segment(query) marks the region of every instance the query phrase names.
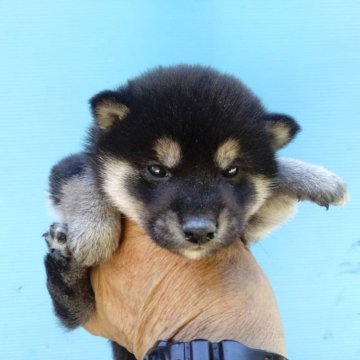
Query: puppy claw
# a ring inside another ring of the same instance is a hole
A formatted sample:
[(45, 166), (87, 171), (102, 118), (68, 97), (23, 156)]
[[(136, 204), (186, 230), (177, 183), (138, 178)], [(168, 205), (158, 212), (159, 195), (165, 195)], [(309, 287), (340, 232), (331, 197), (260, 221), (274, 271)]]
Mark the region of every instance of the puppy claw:
[(343, 206), (347, 202), (348, 196), (346, 186), (339, 177), (332, 176), (332, 183), (330, 182), (324, 184), (324, 188), (319, 189), (317, 195), (316, 193), (308, 198), (321, 206), (325, 206), (328, 211), (330, 205)]

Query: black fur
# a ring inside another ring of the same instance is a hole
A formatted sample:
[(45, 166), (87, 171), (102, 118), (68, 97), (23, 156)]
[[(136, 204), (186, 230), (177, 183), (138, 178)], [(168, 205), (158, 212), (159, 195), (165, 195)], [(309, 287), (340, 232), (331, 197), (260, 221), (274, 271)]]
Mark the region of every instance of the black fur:
[(131, 353), (127, 351), (127, 349), (123, 347), (112, 341), (111, 343), (112, 347), (113, 355), (114, 360), (136, 360), (135, 356)]
[[(179, 66), (167, 68), (159, 68), (131, 81), (126, 85), (113, 92), (107, 91), (100, 93), (90, 101), (93, 108), (108, 100), (126, 104), (130, 111), (126, 118), (115, 123), (111, 131), (103, 133), (96, 125), (91, 131), (88, 147), (89, 154), (92, 160), (102, 153), (125, 159), (140, 166), (153, 157), (152, 147), (157, 138), (167, 135), (179, 141), (184, 149), (188, 167), (196, 166), (208, 168), (212, 161), (212, 154), (209, 149), (215, 150), (222, 141), (231, 137), (240, 139), (245, 158), (244, 165), (251, 172), (274, 176), (276, 172), (276, 164), (270, 147), (271, 135), (266, 131), (265, 118), (269, 115), (258, 100), (240, 81), (229, 75), (223, 75), (211, 69), (198, 66)], [(203, 146), (198, 144), (208, 144)]]
[(55, 312), (57, 316), (66, 328), (73, 329), (79, 326), (85, 322), (95, 309), (94, 295), (91, 287), (88, 269), (81, 266), (72, 258), (65, 258), (58, 254), (50, 253), (45, 257), (45, 266), (47, 274), (47, 286), (52, 299)]
[[(104, 168), (109, 157), (129, 163), (134, 170), (131, 174), (125, 174), (127, 180), (123, 188), (116, 191), (124, 191), (143, 204), (145, 209), (141, 216), (141, 224), (159, 245), (178, 253), (179, 245), (168, 241), (175, 236), (165, 223), (169, 212), (175, 213), (180, 227), (187, 217), (206, 218), (218, 224), (221, 211), (226, 211), (229, 225), (221, 240), (223, 247), (241, 237), (251, 204), (262, 196), (254, 186), (253, 176), (259, 176), (268, 181), (269, 187), (277, 172), (275, 156), (276, 145), (282, 146), (294, 137), (299, 128), (295, 121), (286, 115), (269, 114), (254, 95), (237, 79), (208, 68), (184, 65), (153, 70), (129, 82), (115, 91), (103, 91), (90, 101), (97, 124), (91, 129), (87, 149), (87, 153), (99, 182), (100, 187), (103, 191)], [(153, 147), (157, 140), (163, 137), (171, 138), (180, 144), (182, 154), (181, 163), (168, 171), (171, 175), (164, 182), (148, 177), (147, 166), (157, 161)], [(235, 139), (240, 147), (240, 153), (233, 165), (239, 167), (239, 175), (231, 179), (224, 178), (214, 159), (214, 155), (219, 146), (229, 139)], [(113, 124), (104, 130), (100, 123), (109, 109), (107, 123)], [(126, 106), (128, 113), (115, 116), (117, 106)], [(126, 216), (128, 208), (115, 203)], [(285, 131), (285, 136), (277, 136), (279, 131)], [(279, 137), (282, 143), (275, 141)], [(107, 194), (111, 200), (113, 194)], [(161, 219), (157, 214), (164, 214)], [(213, 252), (220, 248), (214, 247)]]

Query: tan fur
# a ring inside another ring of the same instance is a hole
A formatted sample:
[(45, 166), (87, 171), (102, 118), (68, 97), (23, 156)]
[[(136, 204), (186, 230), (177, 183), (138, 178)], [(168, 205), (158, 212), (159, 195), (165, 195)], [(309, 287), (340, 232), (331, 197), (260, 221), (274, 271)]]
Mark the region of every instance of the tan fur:
[(238, 143), (235, 139), (228, 139), (223, 143), (219, 146), (215, 154), (214, 159), (216, 163), (220, 168), (224, 170), (231, 166), (234, 161), (239, 157), (240, 151), (240, 147)]
[(262, 239), (292, 216), (294, 215), (297, 209), (298, 201), (296, 198), (288, 195), (275, 192), (257, 211), (253, 218), (252, 217), (245, 227), (244, 236), (248, 245)]
[(126, 188), (128, 182), (130, 177), (137, 177), (137, 170), (129, 163), (108, 157), (104, 161), (104, 167), (101, 175), (103, 179), (103, 188), (109, 200), (118, 211), (126, 213), (131, 218), (138, 223), (141, 224), (142, 222), (143, 204), (136, 198), (130, 195)]
[(289, 140), (291, 137), (290, 131), (289, 127), (285, 124), (278, 122), (280, 123), (271, 123), (271, 131), (273, 136), (272, 141), (272, 146), (274, 150), (278, 149), (285, 145)]
[(167, 137), (163, 137), (158, 140), (155, 145), (154, 149), (161, 164), (169, 168), (175, 167), (180, 163), (181, 159), (181, 150), (180, 145), (176, 141), (171, 139)]
[(113, 125), (115, 121), (119, 121), (125, 118), (125, 116), (129, 113), (129, 109), (125, 105), (115, 102), (105, 101), (96, 107), (95, 112), (97, 122), (101, 129), (106, 131)]
[(270, 196), (271, 195), (272, 185), (272, 181), (267, 178), (261, 175), (253, 175), (249, 177), (255, 189), (256, 195), (253, 200), (249, 205), (249, 209), (247, 211), (246, 216), (247, 214), (247, 219), (249, 218), (257, 212)]
[(93, 269), (91, 276), (96, 298), (96, 311), (84, 327), (94, 334), (109, 338), (123, 345), (139, 359), (142, 359), (147, 350), (158, 340), (186, 341), (201, 337), (215, 342), (224, 339), (234, 339), (252, 347), (264, 349), (285, 355), (284, 337), (281, 322), (273, 292), (266, 278), (248, 249), (239, 241), (228, 249), (206, 260), (193, 261), (175, 255), (155, 245), (136, 224), (127, 220), (123, 225), (124, 236), (117, 252), (112, 259)]

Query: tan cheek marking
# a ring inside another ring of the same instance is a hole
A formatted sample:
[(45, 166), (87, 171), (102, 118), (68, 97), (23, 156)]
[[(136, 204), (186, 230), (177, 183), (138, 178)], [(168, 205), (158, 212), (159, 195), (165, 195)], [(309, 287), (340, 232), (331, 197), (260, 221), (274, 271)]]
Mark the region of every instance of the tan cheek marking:
[(216, 163), (221, 169), (225, 169), (229, 167), (233, 162), (235, 159), (239, 157), (240, 151), (240, 146), (236, 140), (232, 139), (228, 139), (223, 143), (219, 146), (215, 154), (214, 159)]
[(256, 194), (256, 196), (253, 202), (251, 203), (249, 208), (247, 212), (247, 217), (249, 218), (256, 213), (259, 209), (266, 201), (270, 196), (272, 191), (272, 181), (265, 177), (261, 175), (251, 175), (250, 179), (255, 188)]
[(154, 147), (154, 151), (156, 152), (158, 159), (163, 165), (169, 168), (173, 168), (179, 164), (181, 160), (181, 149), (179, 144), (174, 140), (167, 137), (163, 137), (157, 141)]
[(112, 204), (122, 213), (136, 222), (141, 225), (145, 210), (143, 204), (136, 198), (129, 194), (126, 187), (129, 175), (133, 176), (136, 174), (136, 170), (128, 163), (110, 158), (106, 158), (104, 161), (104, 165), (102, 174), (104, 191)]

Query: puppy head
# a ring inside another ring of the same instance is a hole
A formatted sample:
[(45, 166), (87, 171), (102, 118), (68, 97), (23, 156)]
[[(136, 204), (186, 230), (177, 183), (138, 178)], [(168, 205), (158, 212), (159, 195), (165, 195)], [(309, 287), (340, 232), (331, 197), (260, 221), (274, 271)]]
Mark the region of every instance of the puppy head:
[(273, 180), (277, 170), (274, 154), (277, 149), (287, 144), (294, 136), (300, 127), (289, 116), (267, 113), (257, 98), (238, 80), (210, 69), (197, 66), (180, 66), (153, 70), (133, 80), (116, 91), (101, 92), (90, 101), (96, 122), (91, 132), (89, 143), (89, 152), (102, 189), (110, 201), (125, 215), (133, 219), (143, 227), (157, 244), (183, 256), (195, 259), (207, 257), (240, 239), (244, 227), (249, 219), (269, 197)]

